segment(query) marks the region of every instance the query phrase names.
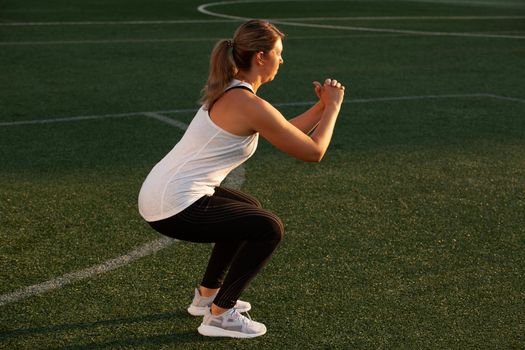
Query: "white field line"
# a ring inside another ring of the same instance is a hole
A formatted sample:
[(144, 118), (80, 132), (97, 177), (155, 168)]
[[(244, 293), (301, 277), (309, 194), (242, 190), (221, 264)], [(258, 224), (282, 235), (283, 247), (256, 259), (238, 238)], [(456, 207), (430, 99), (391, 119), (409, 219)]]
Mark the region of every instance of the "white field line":
[[(8, 41), (0, 42), (0, 46), (21, 46), (44, 45), (71, 45), (94, 44), (109, 44), (132, 43), (159, 43), (182, 42), (203, 42), (210, 41), (214, 42), (223, 38), (212, 38), (208, 37), (206, 38), (165, 38), (157, 39), (153, 38), (149, 39), (113, 39), (91, 40), (66, 40), (58, 41), (54, 40), (50, 41)], [(382, 34), (358, 34), (336, 35), (324, 35), (287, 37), (286, 40), (305, 40), (312, 39), (335, 38), (360, 38), (383, 37), (393, 37), (406, 36), (410, 34), (390, 34), (384, 33)]]
[[(524, 4), (521, 0), (511, 1), (496, 0), (494, 1), (479, 1), (467, 0), (463, 1), (459, 0), (404, 0), (405, 2), (426, 3), (433, 3), (441, 5), (444, 4), (449, 4), (458, 5), (456, 4), (473, 5), (490, 6), (503, 7), (507, 8), (510, 7), (514, 7), (522, 9), (524, 8)], [(308, 0), (244, 0), (237, 0), (236, 4), (237, 3), (251, 3), (270, 2), (279, 3), (296, 2), (300, 2), (307, 3)], [(351, 2), (353, 1), (360, 2), (363, 0), (329, 0), (325, 2)], [(214, 4), (221, 5), (226, 5), (231, 4), (231, 1), (222, 1), (220, 2), (214, 2)], [(384, 0), (368, 0), (368, 2), (384, 2)]]
[(14, 41), (6, 41), (0, 42), (0, 46), (14, 46), (37, 45), (60, 45), (83, 44), (108, 44), (131, 43), (158, 43), (167, 42), (165, 43), (174, 42), (196, 42), (217, 41), (222, 39), (218, 37), (216, 38), (177, 38), (155, 39), (113, 39), (91, 40), (69, 40), (55, 41), (57, 40), (49, 41), (22, 41), (18, 42)]
[(436, 99), (459, 98), (492, 98), (502, 100), (525, 103), (525, 99), (510, 97), (502, 96), (494, 94), (486, 93), (474, 93), (470, 94), (453, 94), (435, 95), (413, 96), (388, 97), (384, 97), (363, 99), (357, 99), (347, 102), (352, 103), (362, 103), (388, 101), (418, 100), (425, 99)]
[(64, 286), (90, 277), (108, 272), (128, 264), (138, 259), (154, 253), (173, 244), (176, 240), (165, 237), (149, 242), (126, 254), (97, 265), (61, 276), (47, 281), (20, 289), (6, 294), (0, 295), (0, 306), (15, 302), (56, 289), (60, 288)]
[[(98, 265), (75, 272), (66, 274), (60, 277), (35, 285), (30, 286), (7, 294), (0, 295), (0, 306), (25, 299), (35, 295), (41, 294), (90, 277), (107, 272), (128, 264), (133, 261), (156, 252), (174, 243), (175, 240), (164, 237), (150, 242), (126, 254)], [(184, 130), (187, 126), (183, 123), (167, 117), (159, 113), (182, 113), (193, 111), (188, 109), (180, 110), (168, 111), (130, 113), (120, 114), (113, 114), (94, 116), (86, 116), (15, 122), (0, 123), (0, 126), (8, 126), (30, 124), (35, 124), (70, 121), (88, 120), (115, 117), (123, 117), (141, 115), (147, 116)], [(418, 99), (441, 98), (482, 97), (489, 97), (525, 103), (524, 99), (507, 97), (490, 94), (459, 94), (457, 95), (437, 95), (417, 96), (391, 97), (364, 99), (358, 99), (347, 102), (350, 103), (360, 103), (384, 101), (413, 100)], [(234, 179), (229, 184), (240, 187), (244, 181), (244, 168), (238, 167), (239, 171), (232, 177)], [(312, 104), (313, 100), (309, 102), (281, 103), (275, 105), (286, 106)], [(207, 5), (213, 5), (237, 3), (240, 1), (221, 2)], [(413, 32), (401, 31), (405, 34), (415, 34), (421, 32)], [(340, 29), (344, 28), (349, 29), (353, 27), (341, 27), (336, 29)], [(298, 23), (294, 23), (290, 25), (306, 25)], [(424, 35), (429, 35), (429, 32), (424, 32)], [(244, 2), (257, 2), (255, 1), (241, 1)], [(289, 24), (282, 21), (280, 24)], [(244, 19), (239, 17), (237, 19)], [(445, 33), (449, 35), (452, 33)]]
[(296, 22), (282, 21), (273, 21), (273, 23), (277, 24), (300, 27), (342, 30), (371, 32), (405, 34), (410, 35), (433, 36), (467, 37), (478, 38), (490, 38), (513, 39), (525, 39), (525, 36), (515, 35), (488, 34), (472, 33), (448, 32), (417, 31), (415, 30), (406, 30), (383, 28), (375, 28), (363, 27), (347, 26), (312, 24)]
[(349, 20), (364, 21), (400, 21), (441, 20), (445, 21), (466, 20), (504, 20), (525, 19), (525, 16), (362, 16), (364, 17), (356, 16), (343, 16), (339, 17), (302, 17), (274, 18), (268, 19), (272, 21), (276, 20), (295, 21), (345, 21)]
[(176, 127), (182, 130), (186, 130), (188, 126), (188, 125), (184, 123), (174, 119), (170, 118), (159, 113), (153, 112), (148, 112), (143, 114), (149, 117), (160, 121)]
[[(491, 98), (525, 103), (525, 99), (501, 96), (493, 94), (481, 93), (473, 93), (469, 94), (451, 94), (437, 95), (405, 96), (386, 97), (368, 98), (356, 99), (344, 101), (345, 104), (364, 103), (384, 102), (405, 101), (415, 100), (436, 99), (443, 99), (466, 98)], [(288, 106), (311, 105), (317, 102), (315, 101), (306, 101), (304, 102), (299, 102), (279, 103), (273, 104), (276, 106)]]
[[(6, 294), (0, 295), (0, 306), (23, 300), (33, 296), (57, 289), (69, 284), (88, 278), (105, 273), (126, 265), (138, 259), (155, 253), (169, 246), (179, 240), (163, 237), (156, 240), (149, 242), (126, 254), (91, 267), (74, 272), (37, 284), (20, 289)], [(139, 113), (100, 116), (103, 117), (144, 115), (183, 130), (186, 130), (188, 126), (184, 123), (167, 117), (157, 112), (145, 112)], [(240, 189), (245, 180), (245, 170), (243, 164), (231, 172), (225, 180), (224, 185), (237, 189)], [(77, 119), (67, 118), (61, 118), (68, 121), (79, 120), (86, 120), (86, 118)], [(174, 110), (178, 112), (184, 112), (188, 110)]]
[[(4, 127), (37, 124), (45, 124), (63, 122), (73, 122), (85, 120), (89, 120), (111, 118), (119, 118), (137, 116), (146, 116), (166, 122), (169, 120), (172, 125), (182, 128), (174, 123), (182, 123), (162, 115), (163, 120), (156, 116), (163, 114), (195, 113), (196, 108), (191, 109), (179, 109), (159, 111), (125, 113), (98, 115), (43, 119), (16, 121), (4, 122), (0, 122), (0, 127)], [(436, 99), (465, 98), (491, 98), (501, 100), (516, 102), (525, 103), (525, 99), (512, 97), (503, 96), (487, 93), (471, 93), (469, 94), (454, 94), (401, 96), (383, 97), (355, 99), (344, 101), (345, 104), (366, 103), (384, 102), (405, 101), (415, 100)], [(304, 101), (300, 102), (289, 102), (273, 103), (273, 105), (279, 107), (294, 106), (313, 105), (317, 101)]]
[(187, 113), (192, 113), (196, 111), (195, 107), (190, 109), (179, 109), (159, 111), (122, 113), (114, 114), (95, 115), (81, 116), (72, 117), (58, 118), (35, 120), (18, 121), (8, 122), (0, 122), (0, 126), (13, 126), (29, 124), (43, 124), (59, 122), (67, 122), (74, 121), (89, 120), (111, 118), (121, 118), (126, 117), (147, 115), (151, 113), (159, 114), (168, 113), (172, 114)]
[[(525, 16), (343, 16), (341, 17), (296, 17), (272, 18), (269, 20), (304, 21), (344, 21), (348, 20), (365, 21), (408, 21), (431, 20), (455, 21), (456, 20), (504, 20), (525, 19)], [(12, 27), (33, 26), (92, 26), (115, 25), (156, 25), (179, 24), (205, 24), (238, 22), (238, 19), (199, 19), (195, 20), (147, 20), (125, 21), (73, 21), (51, 22), (0, 22), (0, 26)]]
[[(415, 30), (408, 30), (385, 28), (376, 28), (349, 26), (334, 25), (316, 24), (286, 21), (282, 20), (273, 20), (272, 22), (276, 24), (300, 27), (341, 30), (355, 31), (376, 32), (404, 34), (431, 36), (473, 37), (482, 38), (525, 39), (525, 36), (519, 36), (488, 34), (470, 33), (448, 32), (419, 31)], [(214, 2), (201, 5), (196, 9), (201, 13), (220, 18), (236, 20), (248, 20), (248, 17), (235, 16), (217, 12), (210, 11), (208, 8), (216, 6), (233, 5), (243, 3), (257, 3), (264, 2), (261, 0), (235, 0), (229, 1)]]
[(495, 98), (498, 99), (511, 101), (516, 102), (525, 103), (525, 99), (518, 98), (512, 97), (502, 96), (491, 94), (486, 94), (487, 97)]
[(482, 0), (484, 1), (463, 0), (465, 1), (459, 0), (405, 0), (405, 1), (421, 3), (447, 4), (451, 4), (455, 5), (459, 4), (466, 5), (487, 6), (506, 7), (506, 8), (510, 7), (523, 8), (523, 2), (519, 1), (520, 0), (514, 1), (506, 1), (500, 0), (492, 1)]
[(72, 21), (50, 22), (0, 22), (0, 26), (82, 26), (97, 25), (95, 26), (104, 25), (153, 25), (162, 24), (160, 25), (169, 24), (197, 24), (220, 23), (236, 22), (235, 20), (213, 19), (200, 19), (195, 20), (147, 20), (125, 21)]
[[(175, 240), (164, 237), (147, 243), (136, 249), (124, 255), (85, 269), (64, 275), (42, 283), (26, 287), (0, 296), (0, 306), (26, 299), (32, 296), (44, 293), (78, 281), (111, 271), (141, 258), (159, 251), (171, 245)], [(119, 117), (138, 116), (143, 115), (160, 121), (184, 130), (188, 128), (186, 124), (163, 115), (160, 113), (181, 113), (194, 112), (196, 109), (177, 109), (169, 111), (110, 114), (95, 116), (85, 116), (5, 123), (0, 123), (0, 126), (20, 125), (78, 121)], [(481, 93), (472, 94), (457, 94), (414, 96), (385, 97), (349, 100), (345, 103), (365, 103), (395, 101), (454, 98), (478, 98), (483, 97), (522, 103), (525, 103), (524, 99)], [(240, 189), (245, 180), (245, 168), (241, 166), (232, 172), (224, 182), (226, 186)], [(275, 106), (293, 106), (312, 105), (315, 101), (276, 103)]]

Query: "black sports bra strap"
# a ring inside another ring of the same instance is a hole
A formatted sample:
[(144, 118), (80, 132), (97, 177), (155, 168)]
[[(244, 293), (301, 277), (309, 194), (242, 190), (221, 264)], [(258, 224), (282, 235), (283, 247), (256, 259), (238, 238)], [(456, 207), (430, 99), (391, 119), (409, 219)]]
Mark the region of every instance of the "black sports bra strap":
[(254, 93), (249, 87), (242, 85), (235, 85), (237, 86), (233, 86), (225, 90), (225, 92), (226, 92), (230, 90), (238, 88), (240, 89), (244, 89), (253, 93)]

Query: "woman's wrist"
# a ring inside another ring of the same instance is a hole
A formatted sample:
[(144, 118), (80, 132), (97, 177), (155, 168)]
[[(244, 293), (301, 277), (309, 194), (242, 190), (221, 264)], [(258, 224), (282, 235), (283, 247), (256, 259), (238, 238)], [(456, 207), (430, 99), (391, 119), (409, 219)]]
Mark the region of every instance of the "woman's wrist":
[(324, 105), (324, 110), (327, 111), (327, 110), (332, 111), (338, 113), (340, 110), (341, 106), (342, 105), (336, 102), (332, 102), (332, 101), (322, 105)]

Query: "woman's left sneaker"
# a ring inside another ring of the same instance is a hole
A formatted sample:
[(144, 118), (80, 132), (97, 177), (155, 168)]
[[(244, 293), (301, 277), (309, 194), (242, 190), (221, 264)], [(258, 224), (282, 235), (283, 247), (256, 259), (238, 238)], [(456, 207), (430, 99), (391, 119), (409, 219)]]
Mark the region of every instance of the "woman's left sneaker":
[[(195, 294), (193, 300), (191, 304), (187, 309), (190, 314), (194, 316), (205, 316), (206, 310), (210, 308), (216, 295), (211, 296), (209, 297), (205, 297), (201, 296), (199, 291), (196, 287)], [(237, 311), (241, 313), (251, 310), (251, 304), (242, 300), (238, 300), (234, 308)]]

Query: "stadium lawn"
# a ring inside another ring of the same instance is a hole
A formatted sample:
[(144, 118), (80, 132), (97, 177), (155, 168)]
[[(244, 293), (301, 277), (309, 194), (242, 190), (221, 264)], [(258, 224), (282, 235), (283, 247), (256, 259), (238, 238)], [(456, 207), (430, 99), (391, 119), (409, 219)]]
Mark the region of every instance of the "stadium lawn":
[[(118, 269), (28, 299), (0, 306), (0, 349), (158, 349), (259, 348), (276, 349), (411, 348), (519, 348), (524, 346), (525, 196), (525, 131), (524, 40), (510, 39), (396, 35), (281, 26), (288, 36), (285, 46), (285, 63), (275, 81), (259, 90), (262, 97), (276, 103), (313, 101), (310, 81), (332, 75), (347, 83), (348, 93), (329, 152), (320, 164), (305, 164), (282, 154), (262, 140), (257, 153), (246, 165), (245, 190), (257, 196), (286, 223), (286, 236), (271, 262), (242, 296), (254, 305), (252, 316), (268, 325), (268, 335), (249, 341), (203, 338), (195, 332), (200, 320), (187, 315), (185, 310), (203, 270), (210, 246), (181, 242)], [(180, 130), (144, 116), (128, 116), (44, 124), (0, 126), (0, 243), (0, 295), (115, 258), (159, 237), (137, 216), (136, 197), (144, 176), (183, 134)], [(118, 42), (2, 45), (0, 49), (1, 122), (193, 108), (206, 75), (208, 54), (216, 38), (229, 36), (237, 22), (140, 25), (15, 27), (0, 26), (0, 42), (122, 40)], [(0, 22), (39, 21), (210, 19), (196, 11), (199, 1), (159, 2), (105, 2), (96, 7), (89, 2), (24, 3), (4, 2)], [(329, 1), (330, 8), (320, 3), (279, 2), (279, 17), (377, 16), (524, 15), (525, 7), (516, 2), (454, 5), (447, 3)], [(337, 25), (456, 32), (510, 32), (523, 36), (523, 19), (438, 21), (337, 21)], [(276, 17), (271, 7), (252, 4), (214, 9), (238, 15)], [(302, 112), (303, 106), (281, 106), (287, 117)], [(188, 124), (192, 112), (165, 113)], [(174, 39), (167, 42), (123, 42), (130, 39)], [(386, 101), (373, 98), (412, 96), (412, 98)]]

